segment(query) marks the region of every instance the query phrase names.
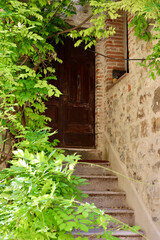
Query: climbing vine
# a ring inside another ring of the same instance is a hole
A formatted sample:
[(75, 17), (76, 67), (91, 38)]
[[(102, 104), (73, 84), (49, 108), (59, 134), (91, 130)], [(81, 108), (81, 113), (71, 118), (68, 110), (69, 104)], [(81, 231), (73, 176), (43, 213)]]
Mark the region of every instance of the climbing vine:
[(146, 20), (144, 16), (145, 15), (137, 16), (138, 15), (134, 16), (133, 20), (132, 21), (129, 25), (129, 27), (134, 27), (134, 31), (136, 36), (140, 39), (144, 39), (142, 40), (147, 41), (150, 39), (151, 39), (151, 35), (150, 31), (147, 31), (148, 27), (149, 27), (149, 23)]

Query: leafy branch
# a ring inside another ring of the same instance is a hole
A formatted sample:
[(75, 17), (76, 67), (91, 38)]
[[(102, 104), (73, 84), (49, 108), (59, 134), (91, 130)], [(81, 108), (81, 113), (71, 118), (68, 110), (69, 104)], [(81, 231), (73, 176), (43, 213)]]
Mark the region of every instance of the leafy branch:
[[(139, 229), (137, 226), (131, 227), (112, 217), (97, 208), (94, 204), (82, 203), (81, 201), (83, 194), (77, 187), (85, 184), (85, 180), (72, 175), (75, 167), (79, 159), (79, 156), (65, 156), (57, 150), (52, 151), (49, 156), (43, 152), (40, 152), (34, 155), (27, 151), (17, 150), (11, 163), (11, 167), (0, 172), (0, 202), (2, 206), (0, 210), (0, 234), (3, 239), (30, 239), (31, 235), (33, 240), (38, 238), (42, 240), (49, 239), (75, 239), (76, 233), (80, 231), (88, 232), (88, 230), (103, 227), (103, 232), (99, 234), (104, 238), (113, 239), (110, 228), (106, 226), (111, 222), (117, 225), (113, 232), (117, 231), (120, 227), (125, 230), (129, 229), (137, 233)], [(84, 239), (82, 232), (77, 239)]]
[(92, 14), (90, 15), (86, 18), (86, 19), (76, 26), (72, 28), (68, 29), (62, 31), (57, 33), (57, 35), (64, 34), (62, 33), (66, 33), (79, 29), (80, 28), (87, 22), (92, 18), (93, 14)]

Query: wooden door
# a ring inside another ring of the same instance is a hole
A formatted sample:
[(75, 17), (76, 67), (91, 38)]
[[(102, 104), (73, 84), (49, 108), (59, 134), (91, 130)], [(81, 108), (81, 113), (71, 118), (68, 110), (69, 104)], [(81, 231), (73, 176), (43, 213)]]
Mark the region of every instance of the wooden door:
[(55, 137), (59, 139), (61, 147), (94, 147), (95, 143), (95, 135), (94, 126), (95, 122), (94, 103), (95, 99), (94, 95), (95, 89), (94, 85), (95, 65), (94, 59), (95, 59), (94, 53), (88, 51), (84, 51), (83, 47), (74, 48), (73, 43), (69, 38), (65, 42), (64, 46), (58, 46), (58, 56), (63, 60), (63, 64), (56, 64), (57, 74), (58, 79), (56, 85), (60, 90), (64, 94), (58, 99), (52, 98), (46, 103), (47, 107), (46, 115), (52, 118), (52, 122), (50, 124), (53, 130), (58, 129), (58, 133)]

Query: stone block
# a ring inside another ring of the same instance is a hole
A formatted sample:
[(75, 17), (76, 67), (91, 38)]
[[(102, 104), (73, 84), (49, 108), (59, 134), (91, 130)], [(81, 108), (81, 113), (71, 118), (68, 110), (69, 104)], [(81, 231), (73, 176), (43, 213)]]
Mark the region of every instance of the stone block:
[(157, 162), (156, 162), (152, 168), (154, 170), (159, 170), (160, 168), (160, 161), (159, 161)]
[(142, 119), (145, 115), (143, 107), (142, 109), (138, 109), (137, 114), (137, 118)]
[(152, 132), (154, 133), (158, 131), (160, 131), (160, 118), (152, 118)]
[(146, 44), (146, 49), (147, 53), (151, 52), (152, 46), (153, 48), (153, 43), (150, 41), (149, 40)]
[(160, 112), (160, 87), (158, 87), (154, 92), (154, 96), (152, 104), (152, 109), (154, 113)]
[(140, 95), (139, 102), (141, 104), (142, 104), (146, 103), (147, 99), (147, 98), (151, 98), (152, 95), (149, 93), (146, 94), (146, 93), (142, 95)]
[(144, 121), (142, 121), (141, 124), (141, 137), (147, 137), (148, 135), (148, 125), (146, 120)]
[(135, 126), (130, 128), (130, 138), (132, 142), (133, 140), (138, 138), (139, 136), (139, 125)]

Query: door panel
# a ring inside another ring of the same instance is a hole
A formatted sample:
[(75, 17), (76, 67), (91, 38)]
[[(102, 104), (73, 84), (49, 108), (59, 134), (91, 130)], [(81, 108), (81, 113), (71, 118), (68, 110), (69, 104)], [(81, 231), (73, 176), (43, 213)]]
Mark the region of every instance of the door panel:
[(57, 84), (63, 95), (57, 100), (53, 96), (46, 104), (47, 108), (46, 115), (52, 118), (52, 122), (49, 124), (53, 130), (58, 129), (58, 133), (55, 137), (59, 139), (61, 143), (60, 144), (61, 147), (94, 147), (95, 136), (94, 129), (94, 77), (95, 73), (94, 64), (95, 66), (94, 59), (95, 58), (94, 54), (88, 51), (84, 51), (82, 47), (74, 48), (73, 43), (70, 39), (66, 39), (63, 48), (61, 44), (58, 50), (58, 56), (63, 60), (63, 64), (56, 64), (57, 79)]

